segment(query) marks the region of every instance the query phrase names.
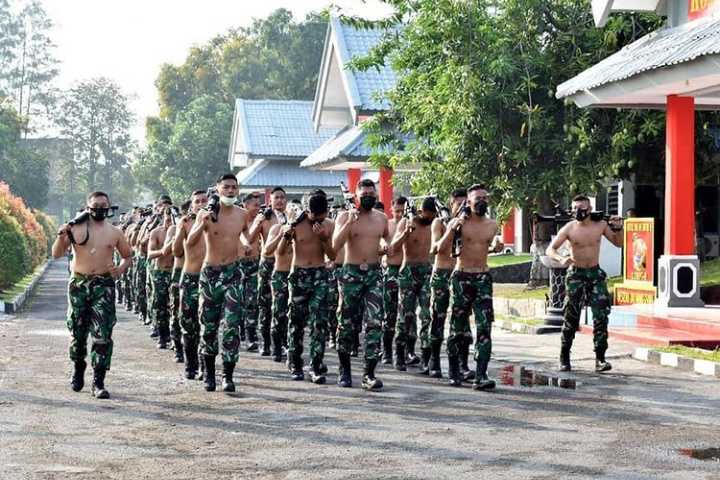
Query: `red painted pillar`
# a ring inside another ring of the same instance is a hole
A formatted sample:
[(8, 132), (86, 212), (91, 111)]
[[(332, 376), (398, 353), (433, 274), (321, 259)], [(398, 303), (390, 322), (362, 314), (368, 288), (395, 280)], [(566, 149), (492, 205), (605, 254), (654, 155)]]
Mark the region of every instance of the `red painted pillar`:
[(348, 190), (354, 194), (357, 188), (357, 185), (361, 178), (361, 170), (359, 169), (352, 168), (347, 170), (347, 186)]
[(509, 216), (503, 224), (502, 229), (502, 241), (506, 246), (510, 245), (514, 245), (515, 241), (515, 208), (513, 208)]
[(379, 195), (379, 199), (384, 205), (385, 213), (390, 216), (391, 213), (391, 205), (393, 197), (393, 188), (392, 184), (393, 170), (389, 168), (382, 167), (379, 172), (379, 180), (380, 186)]
[(695, 195), (694, 120), (694, 97), (667, 96), (666, 129), (666, 167), (665, 190), (665, 255), (695, 255)]

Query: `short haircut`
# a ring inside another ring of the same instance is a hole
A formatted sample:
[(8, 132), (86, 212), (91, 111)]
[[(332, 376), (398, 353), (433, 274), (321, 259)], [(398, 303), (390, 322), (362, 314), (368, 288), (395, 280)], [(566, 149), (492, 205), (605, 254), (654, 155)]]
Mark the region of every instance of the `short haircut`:
[(105, 192), (99, 191), (94, 191), (87, 196), (87, 202), (89, 203), (93, 198), (100, 197), (100, 196), (105, 197), (108, 201), (109, 203), (109, 196)]
[(486, 190), (487, 192), (487, 187), (483, 184), (477, 183), (479, 184), (474, 184), (467, 189), (467, 193), (469, 194), (474, 191), (482, 190)]
[(429, 212), (436, 213), (437, 211), (436, 202), (435, 197), (431, 196), (429, 196), (424, 198), (421, 209)]
[(376, 189), (375, 183), (370, 179), (361, 179), (357, 184), (357, 188), (362, 188), (364, 187)]
[(463, 197), (467, 197), (467, 190), (463, 188), (457, 188), (451, 192), (451, 198), (455, 199), (456, 198)]
[(580, 195), (576, 195), (572, 200), (572, 202), (578, 202), (585, 201), (589, 202), (591, 200), (587, 196), (583, 194), (578, 194)]
[(157, 202), (163, 204), (172, 204), (172, 201), (170, 196), (166, 194), (164, 194), (159, 196)]
[(392, 200), (392, 206), (403, 206), (407, 204), (408, 200), (407, 198), (403, 196), (400, 196)]
[(183, 202), (181, 206), (181, 210), (184, 214), (185, 213), (190, 209), (191, 202), (192, 201), (188, 200), (184, 202)]
[(327, 197), (327, 195), (325, 191), (321, 189), (316, 189), (310, 192), (311, 197), (312, 196), (317, 195), (321, 195)]
[(191, 195), (191, 197), (194, 196), (198, 195), (207, 194), (207, 191), (205, 190), (195, 190)]
[(277, 192), (281, 192), (284, 194), (286, 194), (285, 190), (281, 187), (280, 186), (276, 186), (271, 190), (271, 194), (273, 194)]
[(245, 203), (253, 200), (257, 200), (259, 199), (259, 195), (257, 193), (253, 192), (254, 193), (249, 193), (243, 197), (243, 203)]
[(298, 205), (302, 205), (302, 202), (298, 199), (292, 199), (290, 202), (290, 203)]
[(218, 184), (225, 180), (233, 180), (237, 183), (238, 183), (237, 178), (234, 174), (230, 173), (226, 173), (220, 176), (219, 176), (216, 182)]
[(316, 214), (322, 214), (328, 212), (328, 205), (327, 196), (319, 194), (315, 194), (309, 197), (308, 206), (311, 213)]

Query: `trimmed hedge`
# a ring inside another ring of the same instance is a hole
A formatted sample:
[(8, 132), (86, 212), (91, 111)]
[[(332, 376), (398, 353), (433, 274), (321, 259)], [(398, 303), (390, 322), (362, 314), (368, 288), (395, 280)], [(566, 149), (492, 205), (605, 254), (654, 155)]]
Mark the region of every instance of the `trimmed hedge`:
[(35, 217), (42, 228), (47, 241), (47, 254), (49, 255), (52, 249), (52, 244), (53, 244), (58, 227), (55, 221), (50, 216), (43, 212), (39, 210), (34, 209), (32, 213), (36, 216)]
[(22, 199), (12, 194), (7, 184), (0, 182), (0, 289), (6, 289), (34, 270), (39, 265), (47, 259), (51, 244), (54, 239), (54, 222), (42, 212), (38, 212), (37, 216), (26, 207)]

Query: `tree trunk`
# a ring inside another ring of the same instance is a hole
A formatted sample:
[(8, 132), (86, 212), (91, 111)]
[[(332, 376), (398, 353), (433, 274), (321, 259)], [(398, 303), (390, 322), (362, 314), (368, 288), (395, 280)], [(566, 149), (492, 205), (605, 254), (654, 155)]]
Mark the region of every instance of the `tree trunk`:
[[(549, 271), (541, 262), (540, 257), (544, 255), (546, 250), (550, 243), (551, 236), (555, 231), (555, 227), (552, 223), (538, 222), (533, 225), (532, 231), (533, 233), (533, 243), (531, 250), (533, 257), (528, 285), (529, 288), (536, 288), (548, 285), (549, 279)], [(537, 212), (543, 215), (550, 215), (554, 214), (554, 206), (552, 200), (548, 194), (544, 194), (534, 202), (537, 207)]]

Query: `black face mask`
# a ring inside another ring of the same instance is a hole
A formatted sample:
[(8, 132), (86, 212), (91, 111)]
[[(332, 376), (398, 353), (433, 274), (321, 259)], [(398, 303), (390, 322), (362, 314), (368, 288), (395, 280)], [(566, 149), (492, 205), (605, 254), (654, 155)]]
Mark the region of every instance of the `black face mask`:
[(432, 218), (418, 217), (418, 222), (420, 225), (427, 226), (431, 224), (433, 220)]
[(486, 215), (488, 206), (486, 202), (481, 201), (474, 204), (473, 209), (474, 213), (478, 215), (479, 216), (484, 216)]
[(578, 209), (574, 212), (574, 216), (577, 221), (582, 221), (588, 217), (589, 215), (589, 210), (587, 209)]
[(90, 211), (90, 215), (92, 219), (97, 221), (101, 221), (105, 220), (108, 216), (109, 209), (107, 208), (91, 208)]
[(368, 211), (369, 211), (375, 206), (376, 202), (376, 198), (372, 196), (361, 196), (360, 199), (360, 205), (363, 210)]

